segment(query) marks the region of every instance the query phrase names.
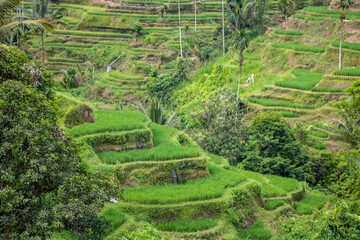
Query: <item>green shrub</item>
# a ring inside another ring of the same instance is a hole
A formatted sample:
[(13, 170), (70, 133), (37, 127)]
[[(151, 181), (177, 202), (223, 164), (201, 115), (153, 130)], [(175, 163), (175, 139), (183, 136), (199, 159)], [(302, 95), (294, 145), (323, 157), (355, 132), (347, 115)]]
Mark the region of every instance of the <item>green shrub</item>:
[(336, 71), (333, 73), (334, 75), (345, 76), (360, 76), (360, 67), (352, 69), (345, 69)]
[(325, 48), (309, 46), (300, 44), (292, 43), (272, 43), (271, 46), (277, 48), (283, 48), (298, 51), (303, 51), (317, 53), (323, 53), (325, 52)]
[(296, 78), (288, 80), (277, 82), (274, 84), (277, 86), (289, 88), (293, 88), (303, 90), (311, 90), (315, 85), (319, 83), (322, 78), (322, 74), (314, 72), (312, 72), (302, 69), (295, 69), (291, 72), (296, 76)]
[(313, 109), (316, 108), (312, 105), (295, 104), (290, 102), (282, 101), (278, 100), (266, 99), (261, 99), (249, 97), (248, 100), (249, 102), (265, 106), (272, 107), (284, 107), (300, 109)]
[(274, 30), (275, 35), (276, 34), (283, 35), (303, 35), (303, 33), (296, 31), (292, 31), (280, 29), (278, 29)]
[(279, 207), (284, 205), (286, 203), (282, 200), (274, 200), (270, 201), (266, 201), (264, 208), (264, 209), (269, 210), (273, 210)]
[(264, 223), (262, 221), (258, 221), (250, 227), (246, 229), (239, 231), (238, 236), (241, 239), (252, 239), (263, 240), (267, 240), (271, 238), (272, 233), (270, 229), (266, 227), (264, 227)]
[(294, 112), (290, 112), (282, 111), (283, 112), (279, 112), (283, 117), (290, 118), (296, 118), (300, 116), (299, 114)]
[(217, 220), (209, 218), (201, 218), (194, 220), (174, 221), (170, 221), (158, 222), (154, 224), (156, 228), (163, 231), (184, 232), (193, 232), (205, 230), (213, 227), (217, 225)]

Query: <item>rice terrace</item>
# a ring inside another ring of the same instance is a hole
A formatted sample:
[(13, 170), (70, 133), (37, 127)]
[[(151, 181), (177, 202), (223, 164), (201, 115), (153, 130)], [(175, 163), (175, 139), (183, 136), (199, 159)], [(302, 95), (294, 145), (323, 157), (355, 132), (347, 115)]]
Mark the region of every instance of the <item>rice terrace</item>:
[(212, 239), (216, 240), (335, 239), (360, 239), (360, 1), (352, 0), (0, 0), (0, 240), (28, 239), (76, 240), (89, 239), (126, 240), (184, 240)]

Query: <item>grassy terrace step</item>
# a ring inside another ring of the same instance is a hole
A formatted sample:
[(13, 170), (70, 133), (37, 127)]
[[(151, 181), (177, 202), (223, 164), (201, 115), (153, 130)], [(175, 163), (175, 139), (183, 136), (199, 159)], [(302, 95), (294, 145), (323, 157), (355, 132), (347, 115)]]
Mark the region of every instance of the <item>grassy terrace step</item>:
[(360, 80), (360, 76), (350, 76), (334, 75), (325, 75), (322, 77), (326, 80), (333, 81), (339, 81), (337, 80), (344, 81), (355, 81)]
[(345, 76), (349, 76), (360, 77), (360, 67), (356, 68), (350, 69), (345, 69), (339, 70), (334, 72), (333, 75)]
[(322, 78), (323, 75), (319, 73), (313, 72), (308, 71), (303, 69), (295, 69), (291, 72), (296, 76), (296, 78), (288, 80), (277, 82), (274, 84), (277, 86), (289, 88), (293, 88), (303, 90), (311, 90), (315, 85), (319, 83)]
[(317, 209), (320, 209), (325, 203), (327, 199), (325, 195), (321, 193), (316, 193), (310, 192), (309, 196), (298, 202), (294, 202), (294, 207), (296, 211), (296, 213), (300, 215), (311, 214)]
[(123, 74), (118, 71), (113, 70), (108, 73), (109, 76), (115, 79), (124, 80), (128, 80), (126, 81), (132, 80), (130, 81), (144, 80), (144, 77), (142, 76), (131, 76)]
[(156, 228), (162, 231), (179, 232), (193, 232), (205, 230), (216, 226), (218, 221), (218, 220), (210, 218), (201, 218), (194, 220), (194, 219), (179, 221), (165, 221), (157, 222), (153, 224)]
[(270, 228), (264, 226), (264, 224), (262, 221), (258, 220), (257, 222), (248, 228), (239, 231), (238, 235), (239, 239), (270, 239), (272, 234), (272, 232), (270, 229)]
[(261, 99), (249, 97), (248, 100), (251, 103), (259, 104), (260, 105), (270, 107), (284, 107), (300, 109), (315, 109), (315, 106), (311, 105), (297, 104), (285, 101), (268, 99)]
[[(343, 41), (342, 44), (342, 48), (344, 48), (353, 50), (360, 51), (360, 43), (352, 43)], [(340, 47), (340, 41), (334, 41), (330, 44), (335, 47)]]
[(63, 44), (55, 43), (49, 43), (45, 44), (45, 47), (50, 48), (92, 48), (93, 46), (94, 45), (84, 44), (65, 44), (61, 43)]
[(137, 129), (142, 129), (146, 127), (148, 121), (145, 115), (138, 112), (99, 110), (94, 111), (96, 122), (92, 123), (86, 123), (72, 128), (67, 131), (75, 137), (76, 137), (98, 133), (109, 132), (123, 131), (127, 131)]
[[(328, 6), (320, 6), (316, 7), (306, 7), (301, 11), (306, 12), (319, 14), (330, 15), (331, 18), (339, 18), (341, 14), (341, 11), (332, 10), (328, 10)], [(354, 11), (344, 11), (347, 19), (360, 19), (360, 12)], [(325, 16), (328, 17), (330, 16)]]
[(226, 170), (213, 164), (207, 164), (210, 173), (210, 177), (202, 179), (191, 180), (184, 184), (146, 187), (140, 188), (128, 188), (124, 189), (123, 198), (125, 202), (133, 202), (145, 204), (166, 204), (179, 203), (189, 201), (207, 200), (220, 197), (226, 188), (234, 186), (247, 179), (242, 175), (237, 174), (236, 171), (232, 171)]
[(151, 127), (154, 135), (153, 138), (154, 148), (150, 149), (142, 150), (136, 150), (125, 152), (115, 152), (111, 151), (103, 152), (99, 154), (100, 159), (105, 163), (110, 164), (122, 163), (140, 161), (162, 161), (166, 160), (187, 158), (196, 157), (200, 156), (202, 152), (200, 148), (194, 143), (184, 135), (186, 142), (185, 146), (180, 144), (177, 138), (180, 133), (176, 129), (172, 128), (166, 126), (153, 124)]
[(274, 29), (274, 33), (280, 35), (303, 35), (303, 33), (296, 31), (292, 31), (280, 29), (276, 29), (275, 31)]
[(324, 53), (326, 49), (325, 48), (309, 46), (300, 44), (292, 43), (272, 43), (271, 46), (277, 48), (281, 48), (293, 50), (297, 51), (301, 51), (317, 53)]
[(58, 58), (48, 58), (47, 61), (52, 62), (57, 62), (72, 63), (83, 63), (84, 61), (80, 59), (74, 59)]
[(127, 34), (116, 33), (102, 32), (93, 32), (79, 31), (61, 30), (54, 30), (56, 31), (52, 31), (51, 34), (62, 35), (69, 35), (80, 36), (99, 37), (117, 38), (121, 38), (128, 39), (133, 38), (133, 35)]

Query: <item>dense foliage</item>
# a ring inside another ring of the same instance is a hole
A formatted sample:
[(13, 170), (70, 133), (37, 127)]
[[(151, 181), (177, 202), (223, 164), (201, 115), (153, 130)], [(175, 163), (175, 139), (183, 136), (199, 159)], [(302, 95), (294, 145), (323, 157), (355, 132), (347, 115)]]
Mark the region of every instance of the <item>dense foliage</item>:
[[(78, 233), (86, 238), (99, 238), (104, 232), (105, 220), (97, 215), (107, 197), (105, 193), (89, 180), (85, 169), (79, 158), (77, 147), (69, 137), (60, 129), (56, 125), (56, 109), (52, 97), (51, 83), (49, 79), (44, 80), (41, 76), (49, 76), (40, 69), (29, 71), (26, 67), (26, 59), (18, 50), (3, 47), (1, 62), (9, 71), (0, 73), (1, 84), (0, 93), (0, 154), (1, 178), (0, 199), (1, 203), (0, 212), (0, 239), (11, 239), (48, 238), (54, 231), (65, 229)], [(23, 61), (19, 65), (18, 58)], [(8, 58), (4, 58), (5, 53)]]

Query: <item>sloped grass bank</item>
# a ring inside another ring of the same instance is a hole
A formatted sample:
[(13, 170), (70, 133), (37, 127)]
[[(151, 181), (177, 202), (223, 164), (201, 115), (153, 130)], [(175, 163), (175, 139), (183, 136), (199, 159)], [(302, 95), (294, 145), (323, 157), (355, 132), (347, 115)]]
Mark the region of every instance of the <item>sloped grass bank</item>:
[(154, 135), (153, 139), (154, 147), (155, 148), (143, 150), (134, 150), (126, 152), (122, 152), (106, 151), (99, 154), (99, 156), (104, 163), (111, 164), (131, 162), (140, 161), (161, 161), (173, 159), (178, 159), (196, 157), (200, 156), (202, 152), (200, 148), (194, 143), (188, 139), (187, 144), (183, 147), (176, 138), (179, 134), (178, 130), (167, 126), (161, 125), (152, 124), (151, 129)]

